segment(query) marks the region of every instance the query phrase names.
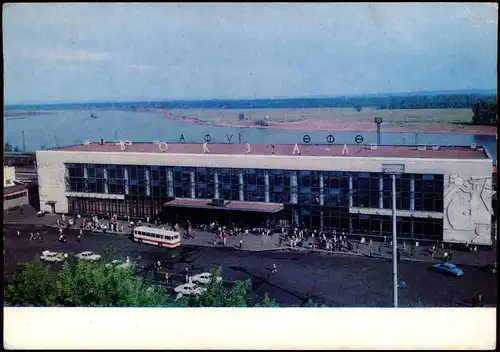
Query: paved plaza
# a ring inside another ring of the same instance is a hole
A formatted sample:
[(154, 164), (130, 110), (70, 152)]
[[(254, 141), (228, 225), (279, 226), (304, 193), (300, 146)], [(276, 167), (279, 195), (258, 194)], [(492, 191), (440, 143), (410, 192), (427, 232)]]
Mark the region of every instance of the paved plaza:
[[(26, 210), (22, 216), (12, 213), (5, 226), (5, 270), (14, 270), (16, 262), (29, 260), (44, 250), (59, 251), (74, 253), (90, 250), (98, 253), (111, 244), (116, 250), (118, 259), (142, 257), (141, 265), (148, 266), (159, 259), (165, 265), (155, 278), (160, 281), (166, 270), (172, 277), (170, 288), (183, 282), (183, 271), (188, 265), (192, 273), (199, 273), (221, 266), (225, 283), (230, 284), (236, 280), (251, 280), (253, 292), (259, 297), (267, 293), (284, 306), (301, 306), (310, 298), (317, 303), (337, 307), (390, 307), (392, 303), (392, 265), (388, 248), (384, 247), (385, 252), (380, 256), (370, 259), (364, 246), (360, 254), (353, 254), (302, 249), (291, 250), (284, 245), (279, 246), (277, 235), (269, 236), (245, 235), (243, 250), (238, 249), (239, 238), (229, 238), (226, 248), (211, 245), (212, 233), (197, 233), (194, 239), (184, 240), (180, 248), (169, 249), (133, 242), (128, 235), (85, 231), (81, 243), (75, 242), (79, 229), (65, 230), (69, 243), (58, 243), (54, 216), (50, 215), (38, 218)], [(486, 305), (496, 306), (496, 276), (480, 267), (481, 262), (490, 263), (495, 252), (481, 250), (471, 253), (455, 253), (452, 261), (466, 272), (462, 277), (449, 277), (430, 270), (432, 259), (425, 254), (425, 248), (420, 248), (423, 252), (416, 258), (403, 258), (398, 267), (398, 281), (406, 283), (400, 289), (400, 307), (467, 307), (472, 296), (481, 292)], [(40, 232), (43, 240), (29, 241), (28, 232)], [(271, 273), (273, 264), (277, 265), (277, 273)], [(18, 229), (21, 233), (20, 238), (15, 235)]]

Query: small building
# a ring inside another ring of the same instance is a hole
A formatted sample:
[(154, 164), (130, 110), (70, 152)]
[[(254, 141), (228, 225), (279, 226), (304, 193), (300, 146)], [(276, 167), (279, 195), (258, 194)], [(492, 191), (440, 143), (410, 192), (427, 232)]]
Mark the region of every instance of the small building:
[(15, 168), (11, 166), (4, 166), (4, 170), (3, 185), (4, 188), (13, 186), (15, 185), (14, 180), (15, 182)]
[(13, 185), (15, 186), (4, 187), (4, 208), (3, 206), (4, 211), (21, 206), (29, 204), (29, 196), (27, 187), (24, 185)]

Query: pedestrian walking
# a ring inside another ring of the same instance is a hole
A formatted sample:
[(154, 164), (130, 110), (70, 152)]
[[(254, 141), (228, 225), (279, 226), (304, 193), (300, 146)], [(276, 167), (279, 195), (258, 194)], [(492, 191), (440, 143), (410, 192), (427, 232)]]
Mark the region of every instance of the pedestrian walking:
[(23, 207), (21, 207), (20, 210), (20, 215), (23, 215)]
[(372, 245), (372, 240), (370, 237), (369, 244), (370, 248)]
[(448, 261), (451, 261), (452, 259), (452, 255), (451, 250), (448, 255)]
[(272, 273), (276, 273), (277, 272), (277, 268), (276, 264), (273, 264)]
[(405, 252), (407, 248), (406, 247), (406, 243), (404, 240), (403, 245), (403, 249)]
[(225, 248), (226, 244), (226, 238), (224, 235), (223, 240), (223, 245)]
[(169, 281), (169, 276), (168, 272), (165, 272), (165, 281), (168, 285)]
[(374, 248), (370, 247), (370, 251), (369, 254), (371, 258), (373, 255), (373, 249)]
[(76, 241), (79, 243), (81, 242), (81, 235), (80, 233), (77, 237)]
[(20, 237), (20, 232), (21, 231), (17, 230), (17, 237)]
[(386, 243), (386, 239), (387, 239), (385, 235), (384, 236), (384, 243)]
[(65, 214), (62, 214), (62, 221), (65, 222)]
[(185, 274), (185, 282), (188, 283), (189, 283), (189, 275), (187, 274)]
[(415, 256), (416, 252), (416, 250), (414, 246), (412, 246), (411, 249), (411, 255), (412, 257)]
[(448, 260), (448, 252), (444, 252), (444, 261), (447, 262)]
[(281, 246), (282, 242), (282, 238), (283, 237), (279, 236), (279, 246)]
[(56, 219), (56, 223), (59, 227), (60, 223), (59, 218)]
[(419, 243), (417, 240), (415, 243), (415, 247), (419, 247)]
[(243, 241), (244, 240), (240, 239), (239, 244), (239, 248), (242, 249), (242, 245)]
[(158, 270), (161, 270), (162, 266), (161, 267), (161, 262), (158, 260), (157, 262)]

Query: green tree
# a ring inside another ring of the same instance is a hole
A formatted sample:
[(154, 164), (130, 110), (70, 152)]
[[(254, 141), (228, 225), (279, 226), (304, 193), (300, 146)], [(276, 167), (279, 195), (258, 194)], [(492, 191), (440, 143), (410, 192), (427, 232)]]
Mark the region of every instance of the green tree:
[(20, 306), (30, 306), (101, 307), (156, 307), (169, 306), (168, 298), (164, 290), (157, 288), (150, 291), (141, 278), (133, 275), (134, 268), (124, 269), (108, 268), (102, 263), (90, 263), (82, 261), (76, 261), (74, 257), (70, 257), (60, 271), (56, 271), (47, 264), (37, 259), (25, 264), (21, 264), (20, 272), (12, 277), (4, 288), (4, 298), (7, 305)]
[[(233, 287), (229, 289), (224, 287), (222, 282), (215, 280), (211, 280), (207, 287), (207, 291), (199, 296), (189, 297), (186, 304), (190, 307), (278, 307), (277, 302), (268, 298), (267, 293), (261, 303), (252, 298), (251, 289), (251, 284), (250, 280), (242, 281), (237, 281)], [(222, 270), (220, 267), (211, 271), (213, 277), (222, 277)]]
[(21, 150), (18, 146), (14, 146), (7, 142), (5, 142), (4, 147), (4, 152), (21, 152)]
[(498, 123), (497, 99), (491, 99), (487, 100), (485, 99), (481, 99), (472, 105), (473, 116), (472, 121), (475, 124), (481, 125), (490, 124), (494, 124)]
[[(19, 273), (9, 278), (4, 286), (4, 298), (6, 305), (16, 306), (110, 307), (277, 307), (278, 305), (266, 295), (260, 302), (252, 297), (250, 281), (236, 281), (235, 285), (230, 289), (225, 288), (222, 283), (214, 280), (209, 284), (205, 293), (195, 297), (183, 298), (177, 301), (170, 299), (165, 288), (159, 285), (154, 285), (151, 278), (138, 277), (134, 275), (135, 268), (119, 269), (105, 266), (106, 261), (102, 260), (96, 264), (77, 260), (74, 256), (69, 256), (60, 270), (54, 270), (50, 264), (44, 263), (37, 259), (27, 263), (21, 264)], [(214, 277), (221, 276), (221, 268), (212, 271)], [(112, 247), (108, 247), (109, 259), (115, 252)]]

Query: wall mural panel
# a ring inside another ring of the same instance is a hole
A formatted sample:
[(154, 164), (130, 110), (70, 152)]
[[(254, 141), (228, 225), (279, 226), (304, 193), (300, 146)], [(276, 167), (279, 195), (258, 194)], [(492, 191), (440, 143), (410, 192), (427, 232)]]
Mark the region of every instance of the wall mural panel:
[(491, 217), (492, 211), (491, 202), (492, 190), (491, 177), (472, 177), (466, 178), (456, 175), (445, 175), (444, 182), (444, 214), (445, 216), (443, 225), (444, 229), (444, 241), (451, 242), (460, 242), (471, 241), (474, 243), (487, 245), (491, 244)]

